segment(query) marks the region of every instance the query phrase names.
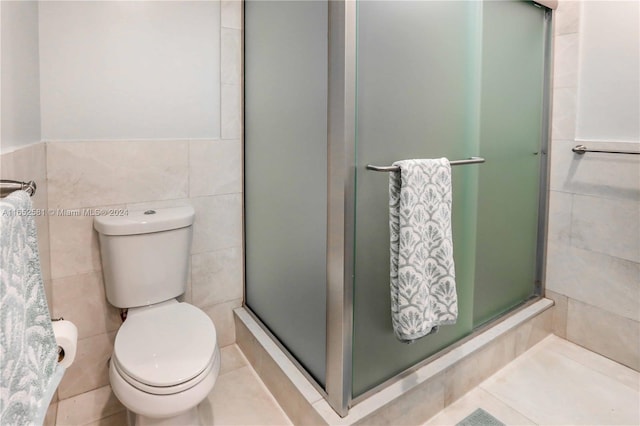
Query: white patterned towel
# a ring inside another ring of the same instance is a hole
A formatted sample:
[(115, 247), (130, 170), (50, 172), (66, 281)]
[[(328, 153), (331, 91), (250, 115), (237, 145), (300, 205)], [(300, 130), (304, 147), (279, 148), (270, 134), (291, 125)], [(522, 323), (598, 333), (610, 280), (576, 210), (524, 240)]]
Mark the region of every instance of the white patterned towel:
[(32, 214), (33, 210), (29, 195), (23, 191), (16, 191), (0, 201), (0, 425), (41, 425), (52, 397), (65, 370), (57, 362), (57, 344), (53, 331), (42, 279), (38, 250), (35, 222)]
[(408, 343), (437, 331), (440, 325), (455, 324), (457, 317), (457, 302), (451, 226), (451, 166), (446, 158), (437, 159), (405, 160), (392, 163), (401, 170), (390, 174), (389, 190), (390, 200), (390, 244), (391, 264), (390, 277), (392, 322), (395, 334), (399, 340)]

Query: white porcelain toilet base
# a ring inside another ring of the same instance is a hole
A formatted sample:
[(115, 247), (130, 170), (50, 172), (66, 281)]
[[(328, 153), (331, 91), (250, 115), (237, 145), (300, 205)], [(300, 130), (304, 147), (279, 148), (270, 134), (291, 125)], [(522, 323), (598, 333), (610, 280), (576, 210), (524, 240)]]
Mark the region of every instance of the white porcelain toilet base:
[(214, 386), (220, 369), (220, 357), (219, 348), (216, 346), (213, 366), (208, 375), (192, 387), (181, 392), (164, 395), (157, 395), (144, 392), (136, 388), (126, 381), (119, 373), (111, 360), (109, 370), (110, 382), (113, 392), (123, 405), (129, 410), (135, 426), (188, 425), (200, 426), (197, 407), (207, 396)]

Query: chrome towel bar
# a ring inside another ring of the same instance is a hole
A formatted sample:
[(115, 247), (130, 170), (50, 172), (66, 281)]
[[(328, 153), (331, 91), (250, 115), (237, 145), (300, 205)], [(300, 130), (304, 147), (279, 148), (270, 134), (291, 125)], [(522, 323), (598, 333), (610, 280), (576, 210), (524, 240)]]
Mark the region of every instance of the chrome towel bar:
[(2, 179), (0, 182), (0, 197), (5, 197), (11, 193), (18, 190), (25, 190), (30, 196), (34, 196), (36, 192), (36, 184), (34, 181), (24, 182), (19, 181)]
[[(460, 160), (456, 160), (450, 161), (450, 165), (453, 166), (462, 165), (483, 163), (487, 160), (481, 157), (469, 157), (471, 158)], [(370, 165), (366, 165), (366, 169), (368, 170), (384, 172), (393, 172), (401, 170), (399, 166), (377, 166), (368, 164)]]
[(640, 151), (621, 151), (599, 150), (589, 149), (584, 145), (576, 145), (572, 150), (575, 154), (583, 155), (588, 152), (593, 153), (602, 153), (621, 154), (640, 155)]

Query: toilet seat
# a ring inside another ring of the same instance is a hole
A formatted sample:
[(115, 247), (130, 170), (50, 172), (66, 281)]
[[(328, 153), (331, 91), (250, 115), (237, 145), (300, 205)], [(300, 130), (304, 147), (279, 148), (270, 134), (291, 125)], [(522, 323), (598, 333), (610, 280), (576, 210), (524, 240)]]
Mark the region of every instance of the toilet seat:
[(194, 386), (209, 373), (218, 355), (215, 325), (207, 315), (194, 306), (173, 300), (159, 305), (130, 310), (129, 315), (116, 335), (113, 357), (113, 364), (123, 379), (140, 390), (158, 395), (176, 393)]
[(197, 385), (208, 376), (216, 365), (217, 358), (219, 358), (219, 350), (216, 350), (212, 357), (211, 362), (205, 369), (192, 379), (176, 385), (170, 386), (154, 386), (143, 383), (130, 376), (123, 370), (115, 356), (112, 359), (112, 366), (120, 377), (133, 387), (147, 393), (155, 395), (169, 395), (185, 391)]

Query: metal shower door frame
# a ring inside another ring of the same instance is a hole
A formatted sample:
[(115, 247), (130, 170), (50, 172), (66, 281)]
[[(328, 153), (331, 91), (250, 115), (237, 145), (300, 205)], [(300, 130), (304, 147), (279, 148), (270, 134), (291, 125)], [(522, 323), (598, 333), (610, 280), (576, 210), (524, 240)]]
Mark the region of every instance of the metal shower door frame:
[(347, 416), (352, 394), (353, 299), (355, 230), (355, 209), (356, 89), (356, 1), (330, 0), (328, 4), (329, 29), (328, 60), (328, 156), (327, 191), (328, 195), (327, 214), (327, 318), (326, 389), (328, 402), (341, 417)]

